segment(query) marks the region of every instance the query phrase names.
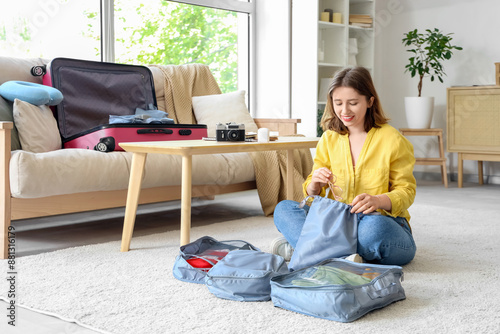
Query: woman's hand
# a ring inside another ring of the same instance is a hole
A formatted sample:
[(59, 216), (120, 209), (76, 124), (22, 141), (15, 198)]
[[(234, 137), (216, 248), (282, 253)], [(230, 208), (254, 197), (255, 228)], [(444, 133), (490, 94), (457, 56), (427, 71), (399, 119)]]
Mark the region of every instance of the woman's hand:
[(320, 193), (322, 188), (327, 185), (329, 181), (332, 181), (333, 177), (333, 173), (327, 168), (325, 167), (321, 167), (323, 168), (316, 169), (313, 173), (311, 179), (311, 181), (307, 187), (307, 193), (312, 196), (317, 195)]
[(353, 213), (360, 213), (367, 214), (375, 211), (379, 209), (383, 209), (387, 211), (391, 211), (392, 207), (392, 203), (387, 195), (377, 195), (375, 196), (364, 193), (359, 195), (354, 198), (351, 204), (352, 208), (350, 212)]

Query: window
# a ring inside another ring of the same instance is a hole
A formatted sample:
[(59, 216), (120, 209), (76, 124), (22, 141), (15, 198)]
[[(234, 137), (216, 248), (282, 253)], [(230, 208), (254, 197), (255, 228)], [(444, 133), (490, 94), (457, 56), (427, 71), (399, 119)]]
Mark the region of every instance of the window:
[(90, 28), (88, 24), (88, 13), (94, 13), (99, 17), (100, 0), (79, 1), (59, 0), (24, 0), (15, 2), (6, 2), (2, 4), (2, 11), (0, 11), (0, 54), (4, 56), (17, 57), (41, 57), (49, 59), (56, 57), (68, 57), (93, 60), (99, 60), (101, 56), (94, 51), (99, 49), (100, 38), (93, 29), (99, 30), (99, 26)]
[(91, 0), (81, 1), (59, 0), (25, 0), (5, 3), (0, 15), (0, 54), (15, 57), (40, 57), (45, 58), (64, 57), (145, 65), (153, 64), (178, 65), (198, 62), (209, 66), (223, 92), (231, 92), (239, 89), (249, 91), (249, 66), (250, 16), (254, 10), (254, 4), (247, 0), (193, 0), (189, 1), (141, 0)]
[[(249, 14), (220, 9), (170, 1), (114, 0), (114, 17), (115, 61), (122, 63), (177, 65), (193, 63), (201, 63), (209, 66), (223, 92), (230, 92), (239, 89), (247, 90), (248, 64), (248, 36)], [(244, 80), (237, 80), (241, 73)]]

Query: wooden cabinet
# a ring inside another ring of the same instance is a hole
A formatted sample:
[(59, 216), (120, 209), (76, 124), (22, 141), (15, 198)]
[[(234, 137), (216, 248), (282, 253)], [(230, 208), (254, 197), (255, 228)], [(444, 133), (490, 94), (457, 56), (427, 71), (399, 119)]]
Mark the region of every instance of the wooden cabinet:
[(458, 153), (458, 186), (463, 187), (463, 160), (478, 160), (478, 171), (479, 183), (483, 185), (483, 170), (482, 161), (500, 161), (500, 86), (473, 86), (471, 87), (452, 87), (447, 89), (447, 151)]

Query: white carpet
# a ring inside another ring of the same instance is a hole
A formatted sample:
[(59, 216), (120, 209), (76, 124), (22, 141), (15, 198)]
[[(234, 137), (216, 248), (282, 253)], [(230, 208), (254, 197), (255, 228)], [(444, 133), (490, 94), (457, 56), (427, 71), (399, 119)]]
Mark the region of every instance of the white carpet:
[[(175, 231), (132, 239), (131, 252), (119, 253), (120, 242), (115, 242), (74, 248), (17, 259), (18, 279), (17, 284), (18, 304), (59, 315), (105, 332), (121, 334), (156, 333), (347, 333), (364, 334), (405, 332), (410, 333), (500, 333), (499, 237), (500, 233), (498, 210), (486, 212), (469, 208), (447, 209), (441, 207), (415, 204), (411, 209), (413, 229), (418, 248), (417, 256), (412, 263), (404, 267), (405, 279), (403, 284), (408, 298), (371, 313), (352, 323), (346, 324), (314, 318), (273, 307), (272, 302), (245, 303), (219, 299), (210, 294), (204, 285), (185, 283), (173, 278), (171, 269), (178, 250), (179, 231)], [(243, 239), (268, 252), (270, 241), (278, 235), (271, 218), (255, 217), (193, 228), (192, 239), (208, 234), (220, 240)], [(6, 300), (7, 281), (1, 279), (0, 295)], [(7, 272), (7, 261), (1, 261), (3, 274)]]

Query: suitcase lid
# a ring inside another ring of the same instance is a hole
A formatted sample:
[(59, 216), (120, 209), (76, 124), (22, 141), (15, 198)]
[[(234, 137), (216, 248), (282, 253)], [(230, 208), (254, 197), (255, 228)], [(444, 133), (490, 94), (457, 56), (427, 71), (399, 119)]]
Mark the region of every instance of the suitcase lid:
[(64, 99), (56, 108), (56, 113), (60, 132), (63, 139), (67, 138), (97, 126), (109, 123), (109, 115), (134, 115), (136, 108), (149, 109), (151, 104), (157, 106), (152, 72), (145, 66), (101, 62), (64, 58), (55, 58), (50, 63), (48, 67), (53, 86), (62, 92)]

